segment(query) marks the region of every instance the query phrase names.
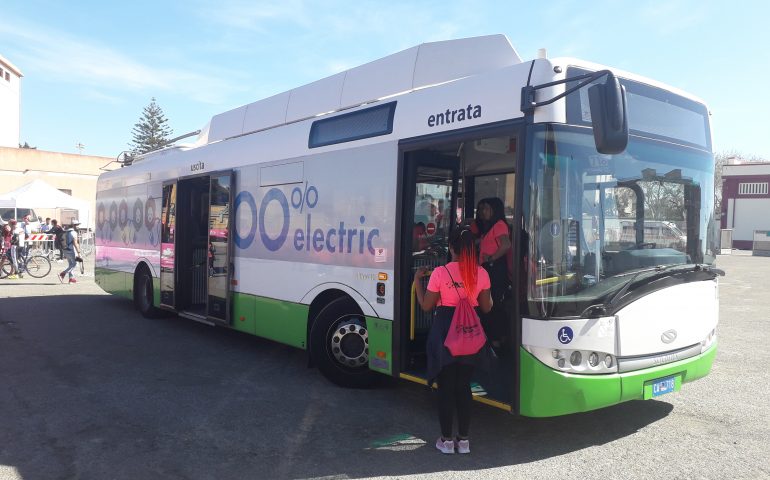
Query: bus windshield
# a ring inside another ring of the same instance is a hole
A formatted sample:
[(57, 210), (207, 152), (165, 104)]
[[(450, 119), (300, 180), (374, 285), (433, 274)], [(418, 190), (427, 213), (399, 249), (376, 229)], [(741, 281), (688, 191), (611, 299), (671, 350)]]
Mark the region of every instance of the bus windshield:
[(604, 155), (596, 153), (592, 131), (588, 128), (553, 125), (536, 125), (530, 130), (527, 167), (531, 173), (527, 226), (524, 233), (530, 240), (527, 254), (529, 314), (538, 318), (579, 316), (590, 306), (607, 302), (632, 277), (654, 270), (650, 267), (694, 264), (712, 264), (715, 260), (712, 239), (714, 161), (711, 153), (668, 143), (631, 136), (626, 152), (616, 155)]

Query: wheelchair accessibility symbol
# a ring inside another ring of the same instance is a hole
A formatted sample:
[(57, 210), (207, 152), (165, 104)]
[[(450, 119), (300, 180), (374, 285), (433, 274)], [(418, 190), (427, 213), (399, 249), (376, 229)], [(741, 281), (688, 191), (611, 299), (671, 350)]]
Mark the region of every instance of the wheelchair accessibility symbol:
[(573, 330), (569, 327), (565, 326), (559, 330), (557, 338), (561, 344), (567, 344), (571, 342), (573, 338)]

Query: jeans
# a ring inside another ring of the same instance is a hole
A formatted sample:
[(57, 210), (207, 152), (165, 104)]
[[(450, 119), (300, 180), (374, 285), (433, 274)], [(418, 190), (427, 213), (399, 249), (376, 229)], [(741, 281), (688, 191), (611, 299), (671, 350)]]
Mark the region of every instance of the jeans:
[(19, 271), (18, 265), (17, 250), (18, 247), (12, 244), (9, 250), (9, 257), (13, 271), (13, 273), (18, 273)]
[(70, 279), (71, 278), (75, 277), (74, 270), (77, 264), (75, 252), (70, 250), (63, 250), (64, 257), (68, 262), (68, 267), (64, 270), (63, 275), (68, 274)]

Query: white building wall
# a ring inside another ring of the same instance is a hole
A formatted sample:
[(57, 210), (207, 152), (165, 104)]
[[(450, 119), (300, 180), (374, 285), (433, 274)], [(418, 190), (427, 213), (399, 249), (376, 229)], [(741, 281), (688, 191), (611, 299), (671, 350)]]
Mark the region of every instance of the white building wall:
[(12, 147), (17, 148), (19, 144), (20, 134), (20, 93), (21, 75), (18, 69), (0, 55), (0, 147)]
[[(731, 211), (728, 212), (728, 228), (733, 228), (733, 241), (738, 240), (753, 241), (753, 230), (770, 230), (770, 215), (766, 212), (770, 212), (770, 199), (752, 199), (741, 198), (735, 199), (734, 211), (734, 215), (730, 215)], [(727, 208), (734, 208), (731, 203)], [(729, 199), (732, 204), (733, 199)]]

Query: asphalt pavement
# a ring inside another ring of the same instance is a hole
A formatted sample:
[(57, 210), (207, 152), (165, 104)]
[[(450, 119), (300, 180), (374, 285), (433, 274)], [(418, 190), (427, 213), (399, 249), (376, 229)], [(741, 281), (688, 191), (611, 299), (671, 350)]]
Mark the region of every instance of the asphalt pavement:
[(737, 254), (719, 257), (718, 265), (728, 273), (720, 282), (719, 350), (711, 375), (657, 400), (636, 401), (597, 411), (549, 419), (521, 419), (482, 404), (474, 404), (471, 455), (442, 455), (432, 446), (439, 431), (433, 393), (418, 385), (394, 380), (370, 390), (349, 390), (334, 386), (308, 365), (305, 352), (237, 332), (211, 327), (175, 317), (147, 320), (135, 312), (130, 301), (103, 293), (88, 274), (72, 285), (61, 285), (54, 273), (44, 279), (0, 280), (0, 479), (206, 479), (391, 478), (440, 479), (667, 478), (744, 479), (770, 478), (770, 349), (770, 259)]

